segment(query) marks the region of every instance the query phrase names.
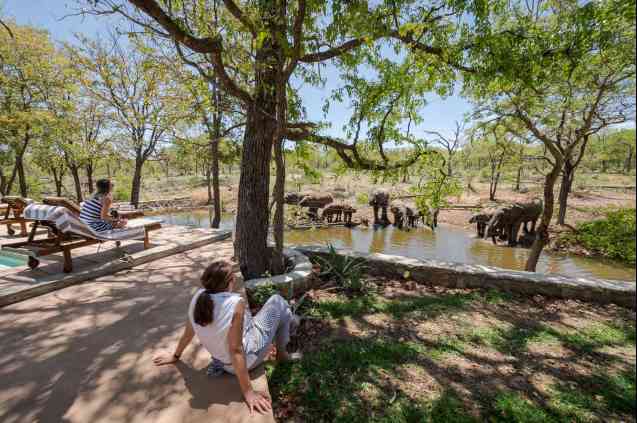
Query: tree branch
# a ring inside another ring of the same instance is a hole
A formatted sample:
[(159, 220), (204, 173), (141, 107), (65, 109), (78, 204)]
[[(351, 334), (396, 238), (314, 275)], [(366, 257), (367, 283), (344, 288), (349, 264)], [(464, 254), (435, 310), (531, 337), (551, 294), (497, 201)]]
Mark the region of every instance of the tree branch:
[(248, 29), (254, 38), (257, 38), (257, 32), (256, 28), (254, 24), (243, 12), (236, 4), (233, 0), (223, 0), (224, 4), (230, 13)]
[(195, 37), (181, 29), (179, 25), (161, 8), (155, 0), (127, 0), (132, 4), (152, 18), (161, 26), (178, 42), (186, 46), (196, 52), (204, 54), (209, 54), (215, 71), (225, 89), (232, 95), (247, 103), (252, 103), (252, 96), (246, 91), (240, 88), (228, 74), (223, 63), (222, 55), (223, 51), (222, 38), (218, 36), (214, 38), (201, 38)]

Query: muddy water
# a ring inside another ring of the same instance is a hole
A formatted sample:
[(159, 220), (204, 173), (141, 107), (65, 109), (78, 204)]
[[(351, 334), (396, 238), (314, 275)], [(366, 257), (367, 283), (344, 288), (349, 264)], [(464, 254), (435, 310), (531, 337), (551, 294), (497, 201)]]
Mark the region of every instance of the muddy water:
[[(475, 235), (455, 226), (438, 226), (435, 232), (422, 228), (405, 231), (390, 227), (378, 229), (357, 227), (353, 229), (338, 227), (326, 229), (293, 230), (286, 232), (286, 243), (292, 245), (323, 244), (331, 243), (338, 248), (346, 248), (361, 252), (376, 252), (406, 256), (416, 258), (430, 258), (445, 261), (480, 264), (503, 268), (523, 270), (529, 250), (522, 248), (511, 248), (503, 246), (495, 246), (489, 241), (476, 239)], [(575, 277), (591, 277), (635, 281), (636, 277), (635, 268), (611, 261), (573, 256), (544, 253), (541, 258), (538, 267), (538, 272), (562, 274)], [(206, 209), (189, 212), (165, 215), (161, 216), (166, 223), (202, 227), (210, 227), (210, 214)], [(232, 228), (232, 220), (230, 216), (224, 216), (220, 227), (228, 229)]]

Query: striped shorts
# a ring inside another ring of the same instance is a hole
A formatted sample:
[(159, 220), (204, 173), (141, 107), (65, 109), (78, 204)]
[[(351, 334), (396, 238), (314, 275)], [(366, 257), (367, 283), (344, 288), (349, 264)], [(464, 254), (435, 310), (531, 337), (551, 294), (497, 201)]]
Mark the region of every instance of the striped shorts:
[(87, 223), (93, 231), (98, 232), (102, 232), (112, 230), (114, 229), (113, 225), (109, 222), (108, 222), (101, 220), (94, 220), (96, 221), (87, 222)]
[[(261, 309), (254, 317), (244, 330), (243, 341), (244, 353), (248, 362), (252, 361), (249, 370), (253, 369), (262, 363), (269, 353), (271, 344), (275, 344), (278, 349), (285, 349), (290, 339), (291, 331), (291, 327), (295, 320), (294, 316), (288, 303), (284, 298), (279, 295), (273, 295), (267, 301)], [(235, 374), (231, 364), (225, 363), (213, 358), (208, 368), (208, 375), (213, 376), (219, 375), (224, 371)]]

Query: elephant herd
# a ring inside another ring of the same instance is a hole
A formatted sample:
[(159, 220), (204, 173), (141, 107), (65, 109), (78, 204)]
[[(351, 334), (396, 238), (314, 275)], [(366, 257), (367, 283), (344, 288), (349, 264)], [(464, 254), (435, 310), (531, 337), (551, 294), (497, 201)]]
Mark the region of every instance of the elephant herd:
[[(493, 243), (497, 245), (497, 239), (506, 240), (509, 246), (515, 246), (519, 243), (529, 245), (534, 238), (536, 223), (543, 211), (543, 203), (539, 200), (535, 200), (529, 203), (515, 203), (506, 205), (497, 209), (488, 209), (476, 214), (472, 216), (468, 223), (476, 223), (477, 235), (481, 238), (491, 238)], [(523, 229), (523, 237), (518, 237), (520, 229)]]
[[(308, 217), (313, 220), (331, 223), (343, 223), (347, 226), (353, 226), (352, 218), (357, 209), (347, 203), (335, 203), (331, 193), (315, 193), (309, 192), (301, 193), (291, 192), (285, 194), (284, 200), (285, 204), (308, 208)], [(416, 227), (419, 220), (426, 221), (425, 217), (414, 208), (400, 201), (391, 201), (390, 193), (385, 190), (379, 189), (371, 193), (369, 203), (374, 212), (374, 225), (385, 226), (392, 224), (388, 215), (389, 211), (393, 216), (393, 225), (401, 229)], [(432, 223), (427, 222), (431, 228), (435, 228), (437, 218), (434, 218)], [(319, 209), (323, 209), (322, 214), (319, 214)], [(437, 212), (433, 215), (437, 217)]]
[[(519, 243), (527, 245), (534, 241), (536, 223), (543, 211), (543, 203), (539, 199), (528, 203), (515, 203), (506, 205), (496, 209), (486, 209), (472, 216), (469, 222), (476, 225), (477, 235), (481, 238), (491, 238), (493, 243), (497, 244), (498, 240), (507, 241), (509, 246), (515, 246)], [(420, 219), (433, 230), (437, 225), (437, 218), (439, 210), (430, 210), (425, 214), (399, 200), (391, 201), (391, 194), (385, 190), (379, 189), (370, 194), (369, 205), (373, 208), (374, 218), (374, 225), (385, 226), (392, 224), (389, 218), (388, 211), (393, 215), (393, 225), (401, 229), (416, 227)], [(332, 195), (328, 193), (315, 193), (311, 192), (301, 193), (290, 192), (285, 194), (284, 200), (285, 204), (308, 208), (308, 217), (313, 220), (331, 223), (342, 223), (348, 226), (354, 226), (352, 219), (353, 215), (357, 210), (350, 204), (341, 202), (335, 203)], [(520, 229), (524, 230), (523, 235), (519, 236)], [(318, 214), (321, 208), (323, 213)]]

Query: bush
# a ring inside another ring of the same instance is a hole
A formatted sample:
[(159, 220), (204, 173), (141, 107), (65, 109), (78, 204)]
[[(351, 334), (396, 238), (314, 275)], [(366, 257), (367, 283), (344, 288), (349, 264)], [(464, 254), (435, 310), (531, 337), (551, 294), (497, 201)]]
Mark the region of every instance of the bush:
[(356, 195), (356, 202), (361, 205), (368, 205), (369, 201), (369, 197), (367, 193), (360, 193)]
[(636, 230), (635, 209), (619, 209), (621, 210), (611, 211), (607, 213), (605, 218), (581, 224), (577, 228), (576, 238), (585, 248), (608, 257), (630, 263), (635, 265), (636, 257), (636, 250), (635, 246), (636, 236)]
[(321, 276), (326, 276), (334, 280), (338, 286), (353, 292), (363, 292), (365, 289), (365, 284), (363, 279), (364, 263), (363, 259), (344, 256), (339, 255), (333, 245), (328, 244), (329, 254), (327, 258), (317, 257), (317, 260), (322, 267)]

